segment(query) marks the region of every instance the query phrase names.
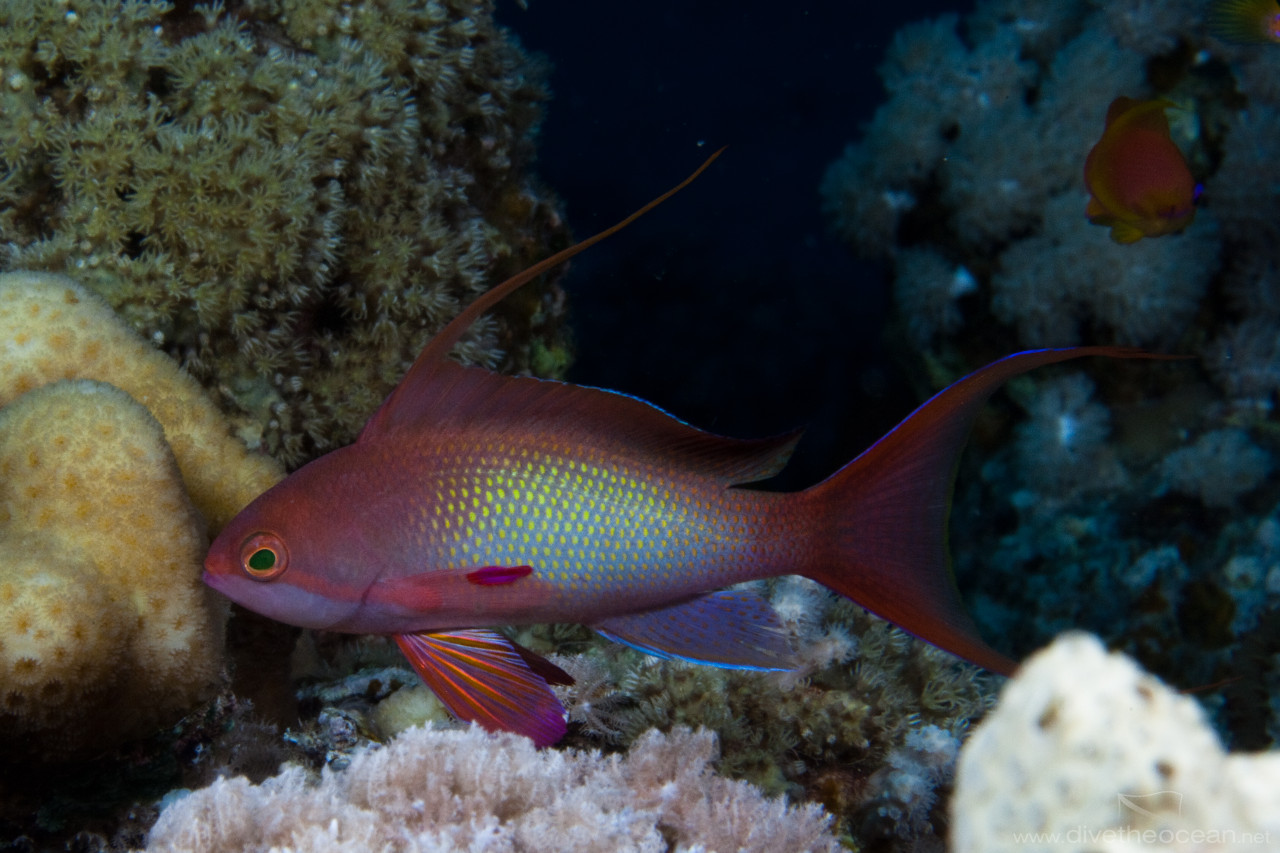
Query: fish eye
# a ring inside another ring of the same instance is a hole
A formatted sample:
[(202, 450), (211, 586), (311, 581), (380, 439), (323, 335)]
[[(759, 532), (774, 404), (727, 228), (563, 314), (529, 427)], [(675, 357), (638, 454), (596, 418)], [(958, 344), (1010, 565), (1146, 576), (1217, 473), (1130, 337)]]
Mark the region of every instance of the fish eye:
[(282, 574), (288, 567), (288, 552), (282, 539), (273, 533), (258, 532), (245, 539), (240, 550), (240, 561), (243, 571), (252, 579), (262, 581), (272, 580)]

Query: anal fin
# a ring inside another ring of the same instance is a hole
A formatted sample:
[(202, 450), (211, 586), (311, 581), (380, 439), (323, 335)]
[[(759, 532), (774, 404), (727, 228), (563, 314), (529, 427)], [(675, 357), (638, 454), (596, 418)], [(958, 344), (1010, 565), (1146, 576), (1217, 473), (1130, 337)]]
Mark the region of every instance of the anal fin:
[(748, 590), (724, 590), (701, 596), (674, 606), (606, 619), (590, 626), (605, 637), (660, 657), (680, 659), (727, 668), (766, 670), (789, 670), (796, 665), (785, 631), (772, 607), (765, 599)]

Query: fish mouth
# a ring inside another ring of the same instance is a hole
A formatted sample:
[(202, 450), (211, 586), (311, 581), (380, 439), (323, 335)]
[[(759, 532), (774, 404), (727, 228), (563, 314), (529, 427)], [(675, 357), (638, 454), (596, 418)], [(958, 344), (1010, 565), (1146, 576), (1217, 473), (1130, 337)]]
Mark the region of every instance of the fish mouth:
[(223, 588), (221, 576), (213, 573), (207, 570), (203, 570), (201, 578), (202, 582), (207, 586), (217, 591), (222, 592)]

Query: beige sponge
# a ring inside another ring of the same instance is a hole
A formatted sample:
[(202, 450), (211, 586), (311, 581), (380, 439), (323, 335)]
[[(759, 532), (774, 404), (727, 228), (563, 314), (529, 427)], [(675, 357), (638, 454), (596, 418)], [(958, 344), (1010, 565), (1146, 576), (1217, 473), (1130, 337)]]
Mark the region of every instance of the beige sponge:
[(1029, 851), (1235, 851), (1280, 849), (1280, 754), (1226, 754), (1195, 699), (1176, 693), (1121, 654), (1108, 654), (1097, 639), (1083, 634), (1067, 634), (1028, 661), (1006, 687), (994, 712), (978, 727), (961, 751), (952, 806), (952, 849), (957, 853), (1025, 853)]

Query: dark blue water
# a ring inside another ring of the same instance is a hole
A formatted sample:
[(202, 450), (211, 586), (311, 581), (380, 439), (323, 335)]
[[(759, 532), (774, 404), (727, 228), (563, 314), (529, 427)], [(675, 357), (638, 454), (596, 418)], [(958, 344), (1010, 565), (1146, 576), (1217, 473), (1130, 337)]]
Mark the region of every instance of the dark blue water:
[(566, 203), (569, 222), (580, 237), (605, 227), (682, 178), (719, 145), (729, 149), (698, 183), (632, 228), (575, 260), (568, 279), (578, 355), (571, 379), (639, 395), (699, 426), (732, 435), (765, 435), (808, 424), (809, 432), (783, 485), (811, 483), (876, 438), (918, 403), (886, 359), (881, 343), (887, 305), (887, 283), (877, 266), (857, 262), (827, 231), (817, 191), (824, 170), (857, 135), (884, 95), (875, 69), (893, 32), (904, 23), (951, 10), (966, 12), (971, 4), (909, 4), (868, 14), (861, 4), (651, 2), (642, 4), (531, 1), (526, 11), (511, 2), (498, 3), (498, 19), (518, 34), (526, 48), (546, 54), (554, 67), (535, 171)]

